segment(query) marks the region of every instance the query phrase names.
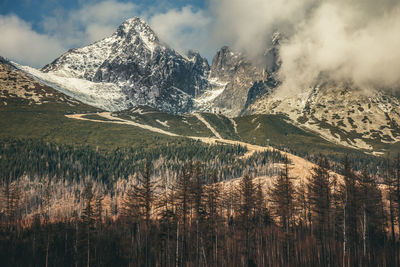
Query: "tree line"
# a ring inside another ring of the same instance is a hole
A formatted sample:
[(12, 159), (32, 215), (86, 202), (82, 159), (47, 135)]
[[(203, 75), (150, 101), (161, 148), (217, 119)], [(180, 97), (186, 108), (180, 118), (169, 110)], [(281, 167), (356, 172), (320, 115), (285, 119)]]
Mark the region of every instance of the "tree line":
[(363, 170), (355, 172), (349, 158), (343, 159), (341, 175), (331, 173), (329, 160), (320, 155), (310, 177), (296, 177), (291, 172), (291, 164), (285, 157), (278, 174), (266, 182), (249, 173), (234, 181), (221, 182), (216, 171), (198, 160), (191, 158), (183, 162), (174, 181), (168, 181), (162, 177), (154, 179), (155, 169), (152, 160), (148, 159), (141, 163), (137, 176), (131, 182), (122, 196), (114, 214), (104, 214), (105, 201), (102, 194), (95, 190), (93, 180), (86, 180), (82, 192), (82, 211), (64, 220), (51, 220), (49, 213), (51, 194), (56, 194), (44, 186), (42, 196), (43, 209), (33, 217), (31, 224), (25, 225), (16, 211), (23, 195), (17, 184), (3, 181), (2, 190), (0, 257), (4, 266), (227, 266), (400, 266), (399, 238), (400, 222), (400, 157), (388, 162), (384, 177)]

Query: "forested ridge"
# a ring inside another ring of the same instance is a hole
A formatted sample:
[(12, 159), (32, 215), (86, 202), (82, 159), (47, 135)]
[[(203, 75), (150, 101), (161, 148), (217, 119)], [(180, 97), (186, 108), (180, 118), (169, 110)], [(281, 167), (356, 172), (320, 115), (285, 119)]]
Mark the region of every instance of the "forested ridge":
[(110, 186), (119, 178), (127, 179), (138, 171), (144, 158), (151, 161), (159, 161), (155, 175), (157, 176), (164, 171), (178, 172), (182, 164), (189, 158), (203, 162), (206, 166), (215, 169), (220, 180), (230, 179), (242, 176), (244, 172), (250, 169), (260, 175), (265, 175), (267, 166), (270, 162), (274, 163), (281, 162), (283, 157), (279, 151), (268, 151), (254, 154), (250, 157), (244, 157), (247, 148), (237, 145), (207, 145), (200, 142), (187, 139), (169, 142), (162, 146), (149, 147), (145, 145), (126, 148), (118, 148), (111, 150), (104, 150), (87, 146), (74, 146), (57, 144), (31, 139), (2, 139), (0, 143), (0, 176), (13, 180), (25, 175), (31, 178), (46, 176), (78, 181), (83, 180), (89, 176)]
[[(270, 152), (243, 158), (245, 148), (225, 146), (205, 146), (194, 141), (166, 146), (155, 151), (127, 150), (102, 151), (87, 147), (73, 147), (29, 140), (6, 140), (1, 145), (1, 221), (0, 258), (3, 266), (276, 266), (400, 266), (400, 157), (385, 160), (385, 169), (374, 174), (369, 167), (354, 171), (354, 159), (344, 158), (340, 165), (340, 176), (330, 172), (332, 162), (322, 155), (316, 158), (317, 164), (309, 177), (297, 177), (291, 173), (291, 163), (278, 152)], [(242, 166), (228, 176), (221, 166)], [(61, 212), (58, 208), (69, 201), (69, 208)], [(268, 179), (268, 187), (262, 179)], [(52, 202), (60, 202), (59, 207)]]

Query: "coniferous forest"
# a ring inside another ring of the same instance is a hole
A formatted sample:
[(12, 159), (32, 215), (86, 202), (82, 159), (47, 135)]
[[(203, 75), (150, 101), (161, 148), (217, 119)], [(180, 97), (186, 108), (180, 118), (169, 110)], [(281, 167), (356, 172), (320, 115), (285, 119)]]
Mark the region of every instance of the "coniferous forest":
[(316, 165), (308, 177), (298, 177), (293, 174), (290, 160), (278, 151), (259, 153), (245, 158), (246, 149), (239, 146), (205, 145), (194, 142), (176, 144), (153, 150), (123, 150), (103, 151), (86, 147), (73, 147), (29, 140), (10, 140), (2, 142), (0, 155), (1, 173), (0, 254), (1, 266), (400, 266), (400, 156), (386, 159), (385, 170), (380, 169), (379, 176), (367, 167), (355, 170), (353, 159), (347, 158), (335, 164), (341, 168), (338, 174), (331, 172), (333, 162), (323, 155), (315, 158)]

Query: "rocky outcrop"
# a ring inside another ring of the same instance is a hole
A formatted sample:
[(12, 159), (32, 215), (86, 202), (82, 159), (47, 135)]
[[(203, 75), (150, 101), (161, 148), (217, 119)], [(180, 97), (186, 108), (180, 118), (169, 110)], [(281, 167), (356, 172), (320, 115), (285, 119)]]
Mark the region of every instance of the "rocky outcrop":
[(225, 89), (214, 101), (213, 105), (221, 110), (221, 112), (229, 116), (236, 116), (240, 114), (245, 106), (250, 88), (257, 82), (265, 80), (265, 72), (260, 68), (254, 65), (240, 53), (231, 51), (231, 49), (225, 46), (213, 57), (210, 74), (210, 78), (218, 80), (218, 81), (227, 83)]
[(225, 46), (221, 48), (213, 58), (211, 67), (210, 78), (227, 83), (225, 90), (215, 99), (213, 105), (221, 110), (222, 113), (231, 116), (237, 116), (246, 112), (246, 109), (263, 96), (270, 94), (280, 83), (276, 76), (280, 66), (279, 50), (280, 34), (273, 34), (271, 45), (260, 60), (264, 64), (255, 65), (241, 53), (232, 51), (229, 47)]

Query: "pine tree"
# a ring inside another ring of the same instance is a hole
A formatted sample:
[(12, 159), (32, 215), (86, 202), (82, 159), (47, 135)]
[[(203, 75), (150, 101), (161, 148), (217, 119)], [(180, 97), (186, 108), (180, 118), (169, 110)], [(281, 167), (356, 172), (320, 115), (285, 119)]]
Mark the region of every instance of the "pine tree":
[(395, 200), (397, 208), (397, 220), (398, 224), (399, 242), (400, 240), (400, 153), (398, 153), (396, 158), (395, 169), (395, 178), (394, 187)]
[(343, 237), (343, 217), (344, 203), (343, 199), (344, 193), (344, 188), (342, 184), (336, 175), (333, 175), (331, 184), (332, 190), (332, 210), (333, 208), (332, 215), (332, 220), (333, 234), (334, 240), (339, 241), (341, 241)]
[[(174, 195), (176, 209), (179, 219), (177, 223), (178, 230), (182, 224), (181, 231), (182, 243), (181, 248), (182, 252), (180, 253), (181, 258), (175, 259), (182, 265), (186, 265), (187, 251), (187, 235), (188, 221), (190, 213), (190, 206), (189, 204), (191, 200), (191, 184), (193, 173), (193, 163), (191, 159), (182, 167), (177, 178), (175, 196)], [(179, 254), (178, 247), (179, 249), (178, 239), (177, 241), (177, 254)], [(177, 238), (179, 235), (177, 232)]]
[(367, 171), (365, 167), (361, 174), (358, 178), (359, 182), (359, 193), (361, 205), (361, 210), (362, 210), (360, 218), (362, 232), (363, 254), (364, 258), (368, 257), (370, 248), (372, 244), (373, 239), (378, 240), (384, 236), (383, 231), (384, 223), (382, 195), (375, 180)]
[(152, 165), (150, 160), (146, 160), (142, 169), (141, 174), (138, 178), (139, 184), (135, 189), (137, 193), (136, 193), (140, 210), (140, 214), (142, 218), (145, 222), (147, 227), (149, 226), (152, 210), (154, 198), (154, 194), (155, 184), (152, 180), (152, 174), (151, 176), (152, 169)]
[[(47, 183), (45, 189), (43, 193), (43, 208), (44, 210), (42, 215), (44, 218), (44, 222), (46, 227), (48, 227), (50, 218), (51, 198), (51, 193), (52, 195), (51, 188), (51, 180), (48, 176), (47, 179)], [(45, 265), (46, 267), (48, 266), (48, 262), (50, 243), (50, 229), (48, 229), (47, 232), (46, 251)]]
[(254, 193), (255, 201), (255, 217), (257, 218), (258, 224), (259, 226), (263, 225), (267, 225), (271, 223), (272, 219), (269, 212), (267, 208), (266, 199), (266, 197), (264, 193), (263, 187), (260, 180), (259, 180), (257, 184), (255, 186), (255, 195)]
[(206, 228), (205, 233), (207, 248), (211, 248), (212, 254), (212, 261), (211, 261), (214, 265), (218, 266), (218, 224), (220, 220), (220, 215), (218, 212), (220, 205), (220, 197), (221, 189), (216, 172), (213, 170), (209, 172), (209, 177), (208, 184), (204, 187), (205, 203), (205, 222)]
[(84, 204), (85, 205), (81, 216), (82, 222), (85, 229), (85, 238), (84, 238), (86, 245), (86, 252), (87, 258), (86, 263), (87, 267), (89, 267), (91, 262), (91, 244), (93, 227), (94, 223), (93, 212), (93, 207), (92, 203), (94, 198), (93, 189), (93, 184), (91, 180), (89, 180), (86, 184), (83, 192)]
[(94, 218), (96, 222), (99, 226), (100, 227), (102, 223), (103, 217), (103, 203), (104, 196), (100, 193), (98, 194), (97, 194), (95, 198), (94, 211)]
[(172, 256), (173, 254), (171, 245), (176, 234), (173, 233), (174, 227), (177, 223), (177, 217), (174, 208), (173, 204), (175, 203), (174, 194), (167, 182), (167, 177), (162, 177), (162, 184), (161, 188), (162, 192), (156, 200), (155, 204), (158, 212), (157, 215), (159, 219), (160, 229), (160, 240), (163, 245), (161, 250), (162, 254), (161, 258), (162, 266), (168, 266), (171, 262)]
[(121, 217), (124, 221), (126, 224), (131, 226), (139, 222), (140, 212), (140, 208), (138, 200), (138, 194), (137, 196), (136, 186), (132, 183), (134, 183), (131, 179), (130, 183), (130, 187), (131, 186), (125, 193), (120, 210)]
[(344, 184), (342, 199), (343, 201), (343, 265), (355, 264), (356, 256), (356, 252), (358, 241), (358, 219), (359, 215), (360, 207), (357, 185), (356, 181), (356, 177), (352, 169), (351, 164), (348, 158), (346, 157), (343, 164), (344, 168), (343, 172)]
[(194, 171), (191, 184), (191, 198), (193, 203), (194, 215), (196, 238), (196, 266), (200, 266), (200, 247), (201, 233), (204, 229), (203, 228), (206, 212), (205, 205), (204, 206), (205, 198), (204, 189), (205, 183), (203, 170), (200, 162), (196, 161), (194, 165)]
[(194, 207), (194, 216), (197, 222), (201, 222), (204, 218), (204, 193), (203, 191), (205, 182), (204, 181), (204, 176), (201, 164), (198, 160), (194, 165), (194, 171), (191, 184), (191, 197), (193, 201)]
[(289, 176), (289, 162), (286, 156), (284, 162), (284, 166), (281, 170), (279, 175), (273, 184), (270, 190), (269, 195), (269, 200), (271, 204), (272, 211), (278, 219), (279, 223), (285, 234), (285, 241), (284, 245), (285, 249), (285, 258), (286, 264), (290, 264), (290, 240), (291, 242), (290, 232), (293, 224), (293, 220), (295, 209), (295, 195), (296, 193), (292, 181), (293, 178)]
[(310, 202), (308, 198), (308, 193), (306, 184), (302, 181), (300, 181), (299, 185), (297, 188), (297, 195), (296, 197), (299, 208), (299, 218), (300, 228), (305, 228), (303, 229), (307, 232), (309, 228), (308, 222), (309, 216), (311, 216)]
[(318, 166), (313, 168), (313, 172), (308, 182), (308, 196), (312, 213), (313, 228), (322, 250), (322, 258), (324, 267), (329, 265), (328, 261), (329, 257), (327, 254), (328, 252), (326, 247), (329, 241), (329, 236), (331, 228), (330, 215), (331, 217), (331, 195), (330, 180), (329, 169), (330, 167), (328, 161), (325, 157), (320, 157), (318, 161)]
[(251, 176), (246, 173), (242, 178), (239, 185), (240, 198), (241, 198), (239, 214), (239, 218), (243, 227), (245, 234), (245, 250), (246, 266), (253, 260), (250, 257), (250, 232), (253, 226), (253, 222), (256, 205), (256, 196), (255, 198), (256, 189)]
[(393, 177), (393, 172), (392, 165), (391, 165), (389, 157), (388, 156), (387, 161), (386, 172), (384, 178), (384, 184), (386, 185), (388, 189), (387, 198), (389, 202), (389, 215), (391, 234), (391, 238), (392, 242), (395, 242), (395, 220), (396, 214), (395, 210), (396, 196), (396, 180), (394, 176)]

